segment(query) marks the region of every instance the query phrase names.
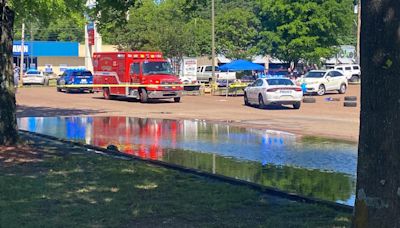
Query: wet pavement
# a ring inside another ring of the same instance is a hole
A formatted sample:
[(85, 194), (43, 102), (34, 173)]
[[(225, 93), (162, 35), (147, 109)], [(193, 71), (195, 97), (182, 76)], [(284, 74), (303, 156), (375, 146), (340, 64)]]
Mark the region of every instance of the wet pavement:
[(355, 181), (357, 154), (357, 144), (348, 143), (336, 140), (328, 140), (310, 137), (301, 137), (285, 132), (262, 130), (234, 127), (228, 125), (211, 123), (203, 121), (146, 119), (126, 117), (28, 117), (19, 119), (19, 125), (21, 129), (85, 143), (102, 147), (113, 145), (117, 146), (122, 152), (148, 159), (159, 160), (209, 172), (223, 175), (281, 189), (286, 191), (350, 205), (354, 204)]

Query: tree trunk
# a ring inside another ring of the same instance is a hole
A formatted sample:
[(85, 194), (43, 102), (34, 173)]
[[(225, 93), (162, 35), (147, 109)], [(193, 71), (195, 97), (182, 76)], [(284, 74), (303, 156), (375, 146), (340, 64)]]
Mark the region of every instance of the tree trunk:
[(400, 0), (362, 0), (361, 49), (362, 86), (361, 93), (361, 120), (358, 159), (356, 203), (353, 227), (400, 227), (400, 116), (400, 26)]
[(6, 0), (0, 0), (0, 35), (1, 33), (0, 42), (0, 145), (8, 145), (15, 144), (18, 138), (18, 134), (16, 118), (16, 105), (14, 84), (13, 75), (12, 52), (13, 31), (14, 13), (6, 5)]

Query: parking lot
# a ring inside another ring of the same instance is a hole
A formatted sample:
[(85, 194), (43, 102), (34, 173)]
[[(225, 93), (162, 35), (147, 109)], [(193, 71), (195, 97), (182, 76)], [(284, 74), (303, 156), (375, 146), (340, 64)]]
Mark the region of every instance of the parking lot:
[[(295, 110), (290, 107), (269, 107), (263, 110), (255, 107), (248, 107), (244, 105), (242, 96), (232, 97), (204, 95), (205, 96), (184, 96), (180, 104), (172, 101), (156, 101), (149, 104), (143, 104), (135, 100), (104, 100), (101, 93), (90, 94), (75, 93), (69, 94), (56, 92), (56, 87), (42, 87), (20, 88), (17, 93), (18, 117), (33, 116), (60, 116), (91, 115), (104, 116), (108, 115), (172, 119), (196, 119), (227, 123), (238, 126), (287, 131), (293, 133), (304, 135), (319, 136), (354, 141), (358, 141), (359, 123), (359, 105), (355, 108), (343, 107), (344, 96), (356, 96), (359, 101), (360, 85), (350, 85), (345, 95), (334, 93), (319, 97), (315, 96), (317, 103), (303, 103), (300, 110)], [(340, 98), (340, 101), (327, 101), (326, 98)]]

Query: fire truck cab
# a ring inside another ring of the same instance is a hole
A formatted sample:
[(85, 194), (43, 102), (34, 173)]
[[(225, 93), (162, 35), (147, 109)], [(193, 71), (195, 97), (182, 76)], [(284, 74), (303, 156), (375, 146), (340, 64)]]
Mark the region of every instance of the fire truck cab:
[(93, 57), (94, 73), (94, 77), (93, 81), (95, 85), (102, 85), (95, 90), (102, 92), (105, 99), (111, 99), (115, 97), (127, 97), (140, 99), (141, 103), (146, 103), (150, 99), (167, 99), (171, 98), (176, 102), (180, 102), (183, 90), (183, 86), (178, 77), (173, 74), (171, 64), (165, 59), (164, 59), (161, 52), (155, 52), (136, 51), (132, 52), (102, 52), (94, 53)]

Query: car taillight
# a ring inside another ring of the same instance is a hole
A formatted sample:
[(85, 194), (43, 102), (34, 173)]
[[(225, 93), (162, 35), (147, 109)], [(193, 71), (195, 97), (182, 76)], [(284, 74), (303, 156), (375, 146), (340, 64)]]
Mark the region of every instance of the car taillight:
[(300, 88), (295, 88), (296, 93), (297, 92), (301, 92), (303, 90)]
[(279, 89), (274, 88), (276, 89), (267, 89), (267, 92), (275, 92)]

